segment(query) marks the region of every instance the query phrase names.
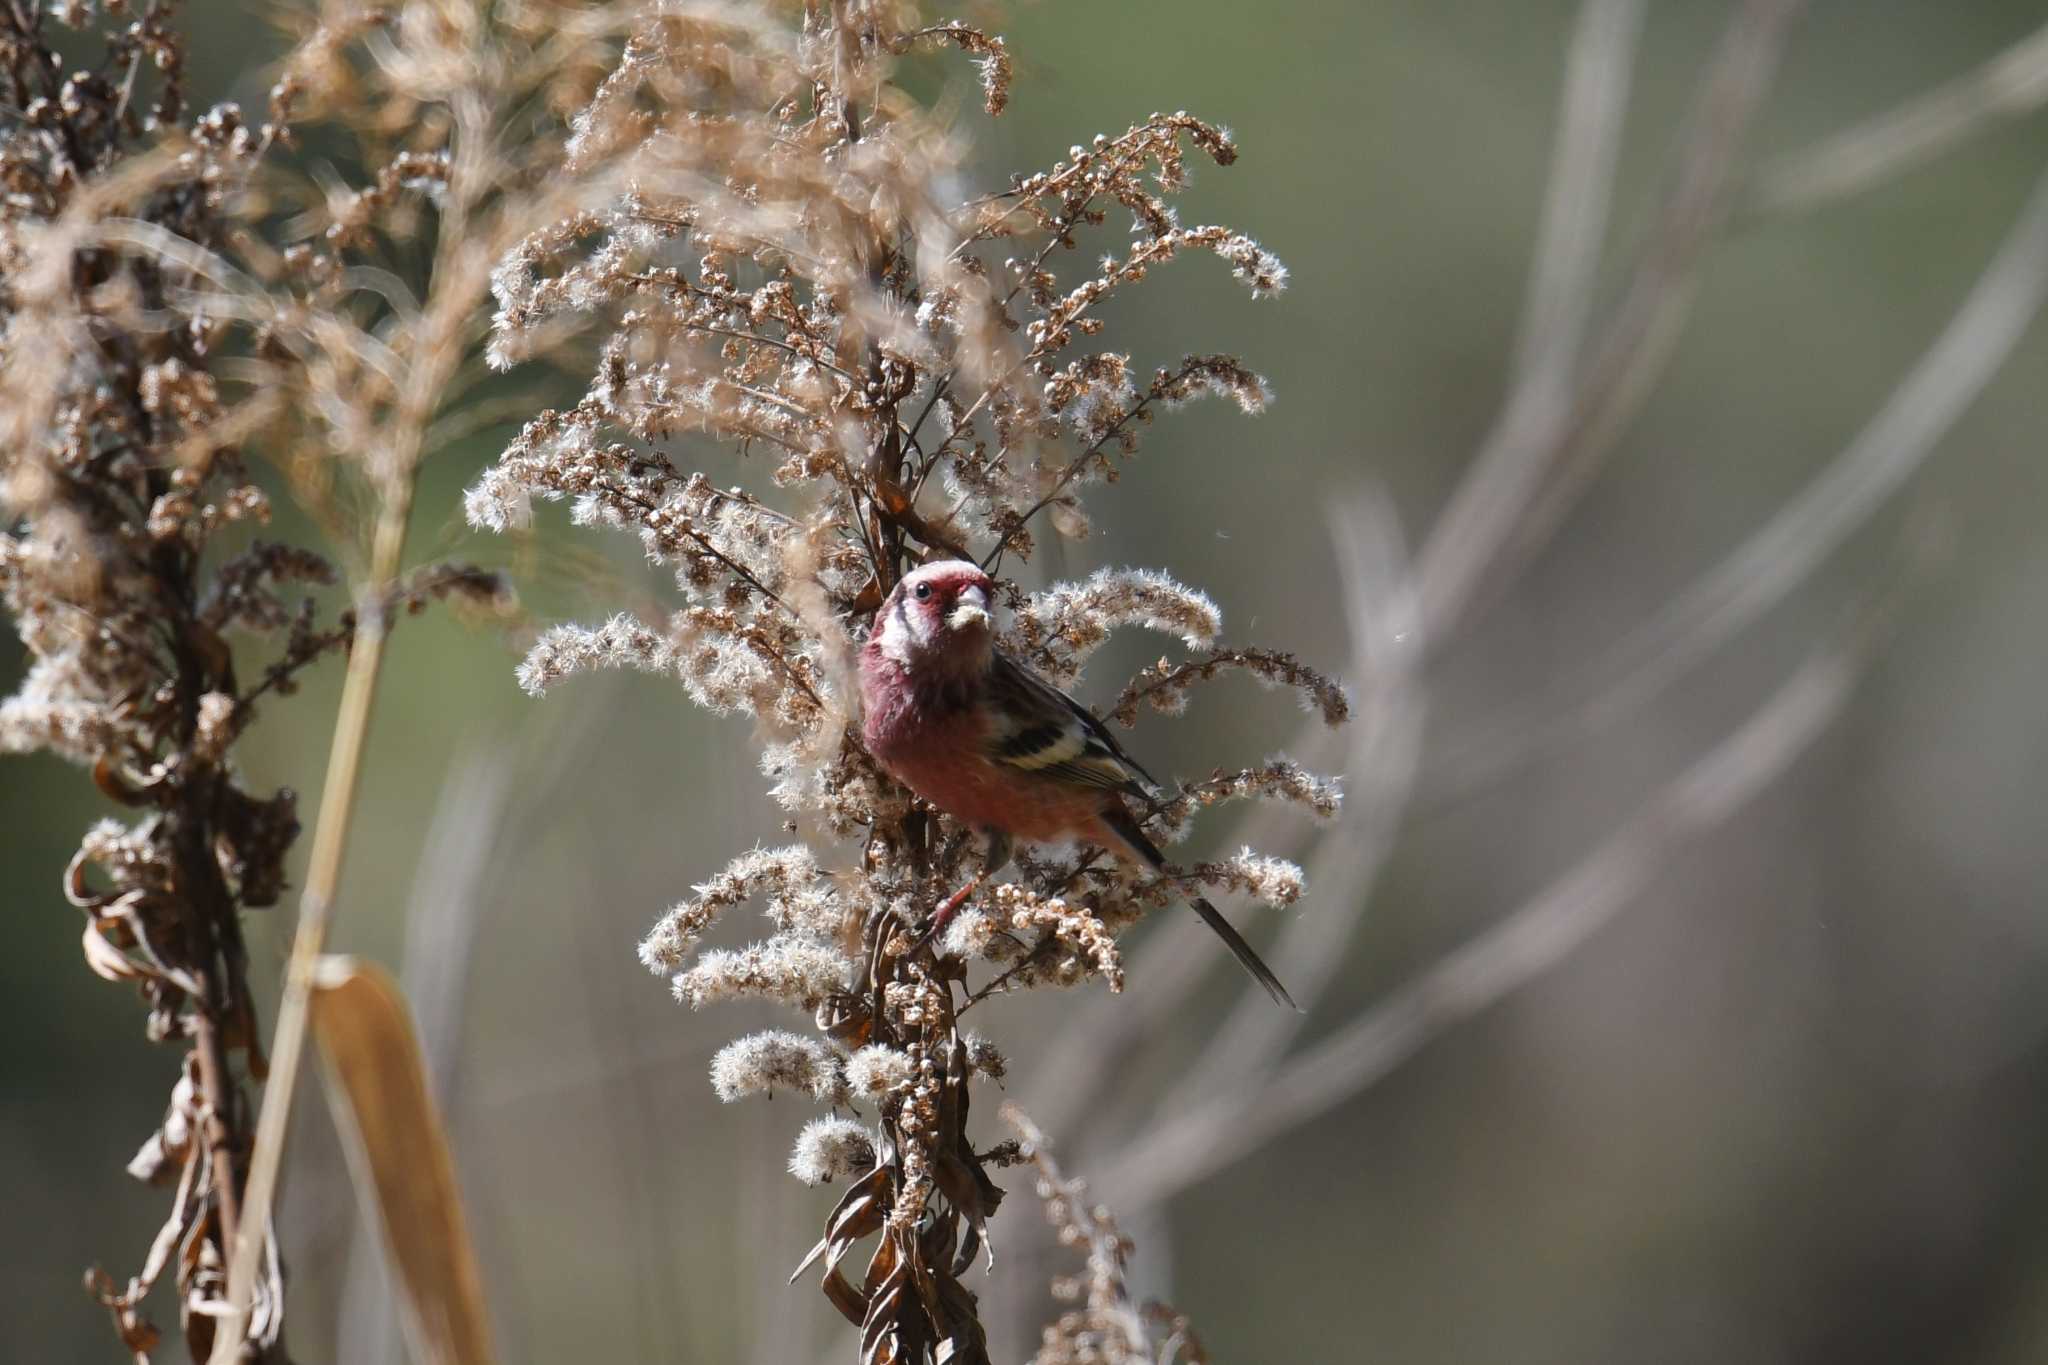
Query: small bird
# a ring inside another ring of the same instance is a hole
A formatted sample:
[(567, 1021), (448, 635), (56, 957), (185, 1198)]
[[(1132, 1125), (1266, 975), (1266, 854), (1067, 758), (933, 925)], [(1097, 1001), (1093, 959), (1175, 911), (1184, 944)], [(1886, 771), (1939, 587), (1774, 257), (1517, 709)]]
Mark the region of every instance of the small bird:
[[(991, 611), (993, 580), (970, 561), (950, 560), (926, 564), (903, 578), (881, 607), (860, 659), (864, 744), (881, 768), (938, 809), (989, 837), (986, 869), (934, 915), (934, 932), (981, 882), (1009, 862), (1012, 843), (1078, 839), (1160, 873), (1165, 858), (1124, 803), (1127, 796), (1156, 808), (1156, 784), (1090, 711), (995, 647)], [(1194, 897), (1192, 907), (1277, 1002), (1299, 1008), (1257, 953), (1208, 901)]]

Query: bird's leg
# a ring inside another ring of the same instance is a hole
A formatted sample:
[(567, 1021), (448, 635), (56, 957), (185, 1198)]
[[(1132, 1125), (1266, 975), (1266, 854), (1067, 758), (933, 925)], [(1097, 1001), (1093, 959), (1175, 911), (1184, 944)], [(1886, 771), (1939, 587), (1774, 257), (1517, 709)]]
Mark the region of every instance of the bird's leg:
[(931, 918), (920, 942), (928, 942), (945, 928), (963, 905), (987, 878), (989, 872), (985, 868), (938, 906)]
[(911, 949), (912, 954), (929, 944), (944, 930), (961, 908), (982, 885), (988, 879), (1009, 863), (1014, 843), (1006, 833), (990, 832), (987, 854), (982, 870), (938, 906), (931, 916), (925, 929)]

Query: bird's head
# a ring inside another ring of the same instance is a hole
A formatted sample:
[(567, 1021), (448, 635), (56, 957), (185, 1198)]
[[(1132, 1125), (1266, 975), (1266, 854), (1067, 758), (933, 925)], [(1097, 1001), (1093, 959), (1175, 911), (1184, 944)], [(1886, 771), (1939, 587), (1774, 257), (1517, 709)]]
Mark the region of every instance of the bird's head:
[(902, 664), (939, 665), (962, 669), (986, 666), (993, 644), (992, 598), (994, 582), (977, 566), (961, 559), (926, 564), (903, 578), (877, 615), (876, 636), (882, 653)]

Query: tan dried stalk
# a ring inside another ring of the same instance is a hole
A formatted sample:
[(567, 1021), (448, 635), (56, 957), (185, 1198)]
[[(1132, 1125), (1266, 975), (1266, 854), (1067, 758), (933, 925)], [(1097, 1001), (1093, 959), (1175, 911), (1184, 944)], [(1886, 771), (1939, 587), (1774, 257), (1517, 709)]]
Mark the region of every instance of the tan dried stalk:
[[(617, 22), (608, 12), (539, 4), (487, 14), (457, 0), (418, 0), (402, 9), (374, 57), (357, 56), (348, 45), (363, 26), (383, 20), (346, 13), (301, 44), (288, 66), (288, 83), (331, 82), (313, 93), (339, 105), (353, 128), (422, 127), (413, 145), (391, 153), (375, 186), (341, 209), (326, 235), (343, 245), (372, 236), (409, 184), (427, 190), (433, 211), (432, 254), (418, 306), (381, 325), (367, 359), (384, 385), (377, 407), (351, 406), (361, 462), (376, 493), (377, 509), (364, 590), (372, 601), (386, 600), (400, 572), (417, 468), (426, 455), (469, 425), (461, 402), (480, 376), (478, 353), (493, 270), (507, 250), (541, 225), (618, 192), (606, 164), (563, 175), (559, 150), (569, 132), (553, 114), (587, 89), (587, 53)], [(329, 760), (325, 791), (276, 1029), (276, 1084), (267, 1092), (249, 1177), (249, 1207), (267, 1213), (274, 1200), (299, 1065), (305, 1052), (310, 994), (335, 909), (353, 804), (389, 623), (383, 612), (361, 611)], [(226, 1362), (255, 1304), (264, 1243), (245, 1233), (230, 1263), (228, 1315), (213, 1359)]]
[(1037, 1191), (1060, 1245), (1085, 1254), (1083, 1274), (1063, 1277), (1053, 1282), (1054, 1297), (1077, 1305), (1045, 1327), (1031, 1365), (1205, 1365), (1210, 1359), (1185, 1317), (1166, 1304), (1135, 1302), (1126, 1281), (1126, 1266), (1133, 1247), (1106, 1206), (1090, 1202), (1087, 1183), (1065, 1175), (1052, 1155), (1046, 1137), (1017, 1105), (1005, 1104), (1001, 1115), (1020, 1138), (1020, 1154), (1038, 1170)]
[[(248, 1208), (262, 1212), (268, 1227), (298, 1073), (306, 1049), (311, 991), (331, 921), (370, 716), (382, 663), (387, 628), (381, 610), (364, 611), (354, 637), (329, 758), (318, 823), (274, 1037), (275, 1063), (255, 1135), (248, 1182)], [(228, 1312), (214, 1359), (233, 1361), (247, 1332), (268, 1236), (244, 1235), (229, 1242)], [(411, 481), (404, 482), (404, 495), (388, 503), (378, 519), (369, 581), (373, 595), (395, 579), (402, 552)]]

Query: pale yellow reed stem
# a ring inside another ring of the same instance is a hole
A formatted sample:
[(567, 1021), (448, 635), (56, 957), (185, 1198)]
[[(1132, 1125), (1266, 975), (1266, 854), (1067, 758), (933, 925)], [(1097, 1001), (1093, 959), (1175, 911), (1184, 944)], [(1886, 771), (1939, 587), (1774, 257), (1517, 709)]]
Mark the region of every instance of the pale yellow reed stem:
[(370, 574), (360, 602), (299, 915), (272, 1047), (271, 1060), (229, 1270), (229, 1312), (219, 1322), (209, 1365), (234, 1365), (246, 1336), (256, 1277), (263, 1259), (296, 1083), (305, 1052), (310, 991), (331, 923), (387, 629), (388, 598), (401, 561), (412, 491), (410, 477), (400, 481), (383, 508), (374, 534)]

